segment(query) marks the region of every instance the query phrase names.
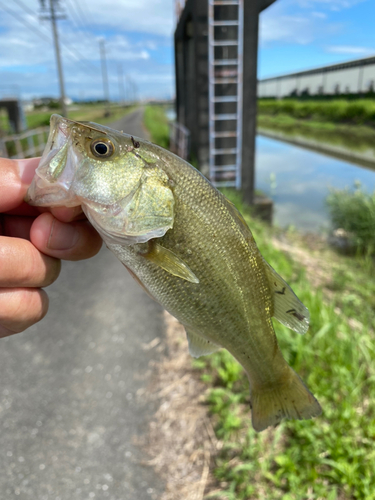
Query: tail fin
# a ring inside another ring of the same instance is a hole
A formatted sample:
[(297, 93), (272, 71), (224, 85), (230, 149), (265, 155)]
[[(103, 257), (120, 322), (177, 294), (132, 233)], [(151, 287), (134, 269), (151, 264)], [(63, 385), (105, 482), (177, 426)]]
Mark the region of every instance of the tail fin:
[(322, 411), (319, 403), (306, 387), (298, 375), (290, 368), (290, 375), (289, 380), (279, 385), (269, 388), (253, 390), (251, 395), (252, 417), (252, 424), (255, 430), (259, 432), (270, 426), (276, 426), (283, 418), (292, 419), (308, 419), (320, 415)]

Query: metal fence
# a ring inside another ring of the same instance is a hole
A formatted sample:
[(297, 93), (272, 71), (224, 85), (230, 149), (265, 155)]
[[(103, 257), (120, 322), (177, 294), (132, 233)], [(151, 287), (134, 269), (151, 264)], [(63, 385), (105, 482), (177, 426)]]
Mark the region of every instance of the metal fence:
[(20, 134), (11, 135), (3, 137), (0, 137), (0, 156), (12, 159), (20, 159), (38, 156), (42, 154), (48, 138), (49, 127), (40, 127), (35, 129), (24, 132)]
[(177, 122), (170, 122), (170, 150), (174, 153), (186, 160), (188, 156), (189, 152), (189, 147), (190, 131), (183, 125)]

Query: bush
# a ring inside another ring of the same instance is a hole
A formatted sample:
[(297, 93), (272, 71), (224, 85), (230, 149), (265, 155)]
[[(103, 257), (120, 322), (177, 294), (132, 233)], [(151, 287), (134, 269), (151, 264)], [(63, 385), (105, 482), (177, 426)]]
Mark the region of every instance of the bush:
[(334, 229), (341, 228), (353, 236), (354, 243), (360, 251), (364, 251), (368, 253), (374, 253), (375, 249), (375, 191), (371, 194), (362, 191), (360, 183), (357, 183), (354, 189), (336, 190), (332, 190), (326, 199)]

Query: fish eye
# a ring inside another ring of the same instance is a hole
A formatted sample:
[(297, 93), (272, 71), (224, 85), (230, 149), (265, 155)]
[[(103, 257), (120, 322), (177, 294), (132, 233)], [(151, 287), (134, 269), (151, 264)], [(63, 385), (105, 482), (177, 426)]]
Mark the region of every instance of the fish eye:
[(90, 148), (93, 155), (99, 158), (107, 158), (113, 155), (115, 149), (113, 144), (110, 140), (106, 139), (97, 139), (91, 142)]

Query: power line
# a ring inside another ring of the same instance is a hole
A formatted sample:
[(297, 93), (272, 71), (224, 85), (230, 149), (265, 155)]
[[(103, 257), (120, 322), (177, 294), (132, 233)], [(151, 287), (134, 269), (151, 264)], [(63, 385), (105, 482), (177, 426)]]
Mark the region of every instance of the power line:
[(108, 116), (110, 115), (110, 104), (109, 91), (108, 78), (107, 69), (106, 58), (105, 41), (106, 40), (102, 39), (99, 41), (100, 49), (101, 61), (102, 71), (103, 87), (105, 100), (106, 102), (106, 108), (105, 115)]
[(93, 25), (92, 18), (93, 18), (92, 15), (89, 5), (89, 4), (86, 3), (86, 0), (82, 0), (83, 5), (84, 3), (85, 12), (89, 14), (88, 19), (91, 25), (92, 23)]
[(11, 15), (15, 18), (20, 22), (33, 31), (33, 33), (37, 34), (37, 35), (50, 43), (51, 43), (51, 39), (47, 37), (44, 33), (36, 29), (33, 25), (29, 23), (13, 11), (7, 8), (3, 5), (1, 1), (0, 2), (0, 7), (6, 12)]
[(82, 23), (85, 27), (85, 15), (82, 11), (81, 9), (80, 2), (76, 2), (75, 0), (71, 0), (76, 6), (77, 10), (80, 14), (80, 16), (79, 16), (82, 21)]
[[(85, 20), (83, 19), (82, 21), (80, 12), (78, 10), (77, 4), (72, 1), (74, 0), (65, 0), (67, 4), (71, 5), (71, 9), (72, 19), (77, 28), (88, 35), (91, 36), (91, 34), (87, 29), (85, 25)], [(75, 13), (75, 19), (73, 19), (73, 9)], [(78, 24), (77, 22), (78, 19)]]
[[(37, 29), (31, 24), (18, 14), (3, 5), (0, 0), (0, 7), (5, 11), (16, 19), (30, 29), (41, 38), (51, 44), (52, 40), (48, 35), (41, 31)], [(61, 45), (65, 48), (63, 49), (67, 51), (79, 62), (85, 64), (87, 69), (97, 72), (99, 70), (80, 54), (77, 50), (70, 47), (64, 42), (61, 42)], [(34, 13), (19, 0), (14, 0), (24, 11), (29, 13), (36, 17)]]

